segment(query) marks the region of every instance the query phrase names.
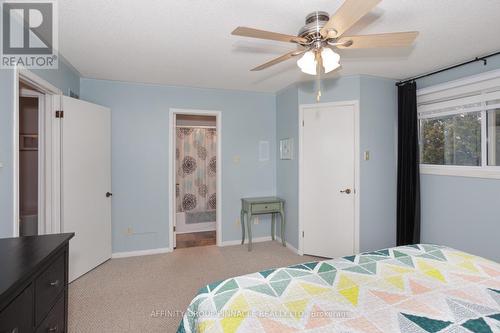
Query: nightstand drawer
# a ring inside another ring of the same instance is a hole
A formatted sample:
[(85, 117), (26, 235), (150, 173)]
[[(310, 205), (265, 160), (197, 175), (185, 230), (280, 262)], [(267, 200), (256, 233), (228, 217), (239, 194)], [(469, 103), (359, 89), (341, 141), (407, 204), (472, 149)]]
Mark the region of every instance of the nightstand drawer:
[(280, 203), (268, 203), (270, 204), (264, 203), (261, 203), (257, 204), (252, 204), (251, 210), (253, 214), (265, 212), (270, 212), (279, 211), (280, 209)]
[(37, 326), (50, 310), (58, 297), (65, 288), (66, 283), (65, 278), (65, 258), (63, 252), (50, 266), (46, 268), (40, 276), (39, 275), (35, 282), (35, 317)]

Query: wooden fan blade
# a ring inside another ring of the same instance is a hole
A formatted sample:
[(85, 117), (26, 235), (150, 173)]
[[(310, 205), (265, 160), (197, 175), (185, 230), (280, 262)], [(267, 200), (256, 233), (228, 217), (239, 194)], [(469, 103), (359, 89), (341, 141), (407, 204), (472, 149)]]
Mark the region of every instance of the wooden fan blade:
[(403, 47), (411, 45), (420, 32), (414, 31), (412, 32), (402, 32), (366, 35), (350, 36), (346, 36), (342, 37), (335, 42), (340, 44), (336, 46), (341, 49), (375, 48), (394, 47)]
[(296, 56), (300, 55), (306, 52), (307, 50), (298, 51), (296, 50), (297, 51), (292, 51), (272, 60), (256, 67), (250, 70), (253, 71), (259, 71), (267, 68)]
[(338, 9), (336, 13), (331, 16), (330, 19), (320, 31), (322, 36), (325, 37), (335, 38), (340, 36), (352, 26), (360, 19), (374, 8), (382, 0), (346, 0), (342, 6)]
[(232, 35), (235, 35), (249, 37), (285, 42), (302, 43), (306, 43), (307, 39), (301, 37), (272, 32), (252, 28), (244, 27), (237, 27), (232, 33)]

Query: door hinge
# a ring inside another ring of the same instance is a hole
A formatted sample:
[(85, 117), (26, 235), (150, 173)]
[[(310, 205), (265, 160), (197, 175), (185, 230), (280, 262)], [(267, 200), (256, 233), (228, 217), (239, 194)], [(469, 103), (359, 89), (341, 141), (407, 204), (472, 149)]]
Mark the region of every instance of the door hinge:
[(304, 119), (302, 122), (302, 126), (304, 127), (305, 123)]
[(304, 231), (302, 231), (302, 236), (304, 239)]
[(176, 232), (176, 226), (174, 226), (173, 229), (174, 232)]
[(60, 110), (59, 110), (55, 112), (55, 117), (58, 118), (63, 118), (64, 116), (64, 111)]

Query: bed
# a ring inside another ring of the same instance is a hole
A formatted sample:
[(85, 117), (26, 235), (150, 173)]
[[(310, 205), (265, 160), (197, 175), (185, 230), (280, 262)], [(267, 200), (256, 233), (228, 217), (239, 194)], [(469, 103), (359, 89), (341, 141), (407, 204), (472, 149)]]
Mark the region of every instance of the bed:
[(272, 269), (215, 282), (200, 289), (184, 314), (177, 333), (211, 332), (339, 332), (402, 332), (406, 333), (435, 332), (500, 332), (500, 265), (492, 261), (444, 246), (421, 244), (391, 248), (335, 259)]

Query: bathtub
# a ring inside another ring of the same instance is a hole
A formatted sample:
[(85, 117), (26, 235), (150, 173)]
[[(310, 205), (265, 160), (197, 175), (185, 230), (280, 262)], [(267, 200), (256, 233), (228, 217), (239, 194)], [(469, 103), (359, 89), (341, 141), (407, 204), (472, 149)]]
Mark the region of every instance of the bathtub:
[(185, 233), (197, 232), (212, 231), (216, 230), (216, 220), (212, 221), (192, 223), (187, 223), (186, 218), (186, 212), (177, 212), (175, 216), (176, 220), (175, 222), (176, 228), (176, 233), (180, 234)]

